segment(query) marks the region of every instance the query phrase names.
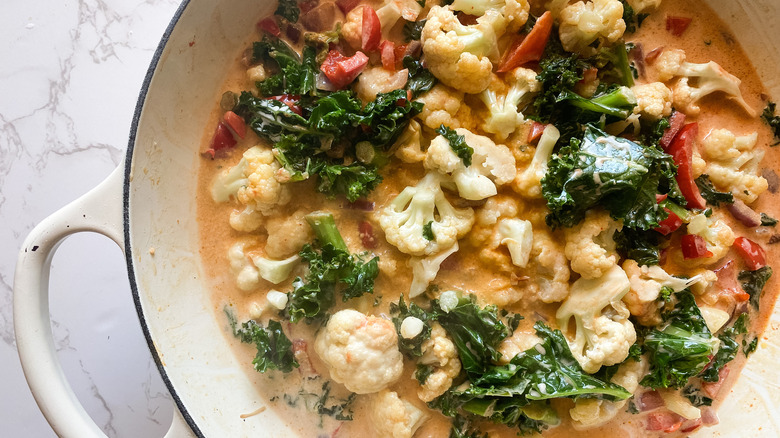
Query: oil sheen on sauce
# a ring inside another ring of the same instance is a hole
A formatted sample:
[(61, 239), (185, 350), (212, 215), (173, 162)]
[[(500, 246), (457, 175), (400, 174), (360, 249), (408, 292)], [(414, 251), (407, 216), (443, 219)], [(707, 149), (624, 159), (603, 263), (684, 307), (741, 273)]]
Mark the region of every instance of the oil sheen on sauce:
[[(759, 98), (764, 92), (761, 82), (730, 29), (705, 5), (698, 1), (678, 2), (667, 0), (660, 9), (647, 18), (635, 34), (626, 36), (628, 40), (641, 41), (645, 54), (658, 47), (683, 48), (690, 62), (714, 61), (742, 80), (742, 92), (749, 104), (760, 111), (766, 103)], [(242, 320), (247, 319), (253, 306), (264, 304), (266, 289), (249, 293), (237, 289), (225, 255), (231, 244), (242, 236), (229, 227), (228, 218), (233, 207), (228, 204), (214, 204), (210, 194), (211, 181), (218, 172), (238, 161), (242, 152), (259, 142), (251, 133), (225, 158), (215, 161), (204, 159), (200, 169), (200, 187), (197, 197), (202, 263), (213, 289), (213, 307), (216, 318), (224, 318), (223, 308), (228, 307)], [(262, 421), (262, 415), (275, 414), (287, 419), (302, 437), (331, 436), (337, 430), (339, 436), (370, 436), (370, 420), (363, 397), (358, 397), (353, 405), (355, 420), (342, 423), (304, 411), (311, 398), (300, 393), (302, 387), (321, 387), (323, 379), (308, 383), (303, 374), (295, 371), (287, 375), (261, 375), (252, 369), (253, 347), (239, 344), (226, 329), (224, 340), (234, 346), (235, 353), (246, 365), (246, 373), (253, 373), (258, 399), (266, 402), (268, 409), (256, 418), (249, 417), (245, 421)], [(757, 131), (759, 148), (773, 143), (772, 133), (760, 120), (748, 118), (735, 103), (718, 96), (711, 96), (703, 101), (698, 119), (701, 141), (712, 129), (725, 127), (739, 136)], [(295, 205), (283, 207), (283, 213), (292, 214), (299, 207), (309, 211), (324, 209), (332, 211), (349, 248), (359, 248), (358, 222), (369, 218), (369, 213), (343, 209), (340, 201), (325, 200), (309, 183), (299, 183), (294, 192)], [(457, 269), (442, 270), (436, 282), (481, 296), (498, 280), (476, 260), (476, 250), (467, 244), (458, 252)], [(607, 426), (578, 432), (572, 429), (566, 418), (566, 411), (573, 405), (568, 399), (553, 403), (564, 421), (543, 434), (548, 437), (594, 436), (611, 437), (652, 436), (645, 428), (644, 416), (621, 413)], [(380, 275), (377, 279), (375, 295), (410, 289), (411, 275), (402, 257), (380, 237), (376, 253), (384, 264), (392, 265), (396, 275)], [(422, 176), (419, 172), (397, 166), (387, 169), (385, 183), (371, 196), (378, 207)], [(215, 126), (221, 113), (218, 102), (223, 91), (248, 89), (244, 66), (237, 60), (216, 94), (211, 126)], [(767, 243), (773, 232), (765, 227), (749, 230), (725, 214), (735, 232), (762, 244), (767, 249), (769, 265), (778, 267), (778, 250)], [(449, 437), (449, 421), (438, 412), (428, 410), (430, 420), (417, 432), (416, 437)], [(412, 401), (420, 408), (426, 408), (417, 398), (411, 366), (407, 366), (403, 378), (392, 388), (404, 399)], [(765, 288), (761, 318), (754, 322), (753, 330), (762, 332), (776, 298), (776, 275)], [(682, 37), (674, 37), (665, 30), (666, 15), (696, 17)], [(372, 295), (350, 301), (349, 306), (366, 313), (387, 314), (389, 299), (376, 306)], [(780, 212), (777, 195), (766, 191), (752, 207), (778, 218)], [(311, 346), (314, 333), (311, 327), (301, 323), (295, 326), (285, 325), (290, 339), (303, 339)], [(507, 309), (527, 316), (535, 314), (553, 316), (556, 308), (549, 306), (526, 308), (522, 302)], [(761, 167), (777, 170), (780, 158), (776, 149), (768, 148)], [(720, 394), (727, 393), (744, 361), (741, 354), (730, 366), (729, 379)], [(488, 426), (485, 430), (492, 437), (515, 437), (517, 432), (500, 426)], [(310, 363), (305, 365), (326, 374), (326, 368), (317, 358), (313, 348), (308, 348)], [(347, 397), (349, 393), (334, 382), (331, 387), (334, 400)], [(542, 205), (529, 205), (527, 214), (543, 214)], [(532, 318), (526, 318), (519, 330), (531, 332)], [(211, 128), (204, 133), (202, 150), (206, 149), (212, 133)], [(274, 288), (283, 291), (291, 289), (288, 281)], [(501, 301), (501, 297), (493, 296), (492, 302)], [(261, 234), (258, 238), (261, 244), (265, 237)]]

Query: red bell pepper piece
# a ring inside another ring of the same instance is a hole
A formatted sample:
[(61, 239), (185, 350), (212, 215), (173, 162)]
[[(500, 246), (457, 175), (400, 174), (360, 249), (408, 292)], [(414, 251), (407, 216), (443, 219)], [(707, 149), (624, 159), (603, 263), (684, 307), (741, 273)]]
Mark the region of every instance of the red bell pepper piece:
[(244, 139), (246, 135), (247, 129), (246, 124), (243, 118), (239, 116), (232, 111), (227, 111), (223, 116), (224, 121), (233, 131), (239, 138)]
[(381, 58), (382, 65), (384, 69), (392, 71), (396, 69), (396, 60), (395, 45), (392, 41), (386, 40), (382, 41), (379, 47)]
[(693, 234), (687, 234), (681, 237), (681, 246), (683, 257), (686, 260), (690, 259), (711, 257), (714, 255), (707, 248), (705, 239), (700, 236)]
[(684, 113), (678, 112), (674, 112), (670, 118), (670, 126), (664, 133), (660, 140), (660, 145), (664, 150), (668, 149), (671, 143), (677, 135), (684, 125), (686, 117)]
[(663, 411), (653, 412), (648, 415), (648, 421), (646, 429), (652, 431), (662, 431), (666, 433), (671, 433), (677, 431), (681, 426), (683, 422), (683, 418), (679, 414), (664, 410)]
[(738, 237), (734, 242), (733, 247), (742, 258), (745, 263), (750, 270), (756, 270), (766, 266), (766, 258), (764, 249), (760, 245), (753, 241), (743, 237)]
[(534, 121), (530, 129), (528, 136), (527, 143), (533, 143), (539, 140), (543, 133), (547, 125), (539, 122)]
[(542, 57), (553, 27), (553, 17), (550, 11), (546, 11), (537, 21), (532, 29), (527, 36), (515, 39), (509, 49), (505, 54), (500, 63), (497, 72), (506, 72), (529, 62), (535, 61), (539, 61)]
[(362, 12), (362, 24), (361, 47), (363, 51), (367, 52), (372, 51), (378, 48), (381, 40), (381, 24), (378, 16), (375, 10), (371, 7), (364, 4)]
[(298, 103), (300, 100), (300, 96), (287, 94), (283, 94), (278, 96), (271, 96), (266, 98), (268, 99), (275, 100), (285, 104), (294, 112), (299, 115), (302, 115), (302, 111)]
[(699, 189), (694, 180), (692, 170), (693, 148), (698, 132), (698, 123), (692, 123), (684, 126), (677, 135), (666, 150), (673, 158), (674, 162), (678, 166), (676, 178), (680, 190), (687, 202), (687, 208), (693, 208), (702, 209), (706, 208), (706, 202), (700, 193)]
[(271, 35), (278, 37), (281, 35), (281, 31), (275, 19), (269, 17), (262, 20), (257, 23), (258, 29)]
[(326, 58), (321, 65), (320, 69), (323, 73), (334, 86), (339, 89), (343, 88), (353, 82), (362, 71), (368, 63), (368, 57), (362, 52), (358, 51), (351, 57), (346, 57), (337, 50), (330, 50)]
[(666, 21), (666, 30), (670, 32), (673, 36), (680, 37), (684, 33), (692, 22), (692, 18), (687, 17), (667, 16)]
[(665, 236), (670, 234), (675, 231), (681, 227), (683, 222), (681, 218), (673, 212), (667, 208), (663, 208), (668, 214), (667, 218), (660, 222), (658, 226), (654, 229)]
[(374, 232), (373, 226), (370, 222), (366, 221), (361, 221), (358, 225), (358, 230), (359, 236), (361, 240), (362, 245), (367, 249), (375, 249), (377, 246), (377, 241)]
[(668, 198), (668, 194), (656, 194), (656, 202), (659, 204), (664, 201)]
[(205, 154), (211, 156), (209, 157), (214, 158), (217, 152), (223, 149), (234, 147), (237, 143), (237, 141), (228, 127), (224, 122), (219, 122), (211, 141), (209, 150), (207, 150)]

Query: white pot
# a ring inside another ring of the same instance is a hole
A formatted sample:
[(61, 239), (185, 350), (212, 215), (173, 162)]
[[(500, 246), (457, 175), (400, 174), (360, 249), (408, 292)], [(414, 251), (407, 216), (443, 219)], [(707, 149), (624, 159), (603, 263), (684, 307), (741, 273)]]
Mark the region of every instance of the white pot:
[[(44, 415), (60, 437), (104, 436), (78, 402), (62, 372), (53, 345), (48, 308), (48, 274), (51, 258), (59, 243), (70, 234), (87, 231), (99, 232), (114, 240), (126, 254), (130, 282), (141, 325), (164, 380), (181, 413), (167, 436), (196, 436), (223, 437), (269, 436), (280, 437), (296, 434), (276, 417), (272, 408), (246, 419), (240, 416), (258, 410), (266, 401), (257, 391), (251, 366), (237, 361), (225, 336), (226, 321), (214, 312), (198, 254), (199, 242), (195, 216), (195, 198), (199, 161), (198, 148), (210, 112), (219, 96), (215, 93), (257, 19), (270, 14), (276, 4), (246, 0), (185, 0), (166, 32), (151, 65), (137, 104), (126, 160), (97, 188), (40, 223), (25, 241), (19, 257), (14, 286), (14, 319), (18, 350), (29, 385)], [(780, 370), (773, 355), (780, 343), (779, 323), (770, 323), (758, 352), (753, 355), (721, 410), (721, 424), (698, 432), (695, 436), (780, 437), (780, 387)], [(715, 10), (729, 23), (773, 96), (780, 96), (777, 64), (780, 56), (776, 26), (780, 24), (780, 3), (775, 0), (710, 0)], [(780, 322), (777, 310), (772, 320)]]

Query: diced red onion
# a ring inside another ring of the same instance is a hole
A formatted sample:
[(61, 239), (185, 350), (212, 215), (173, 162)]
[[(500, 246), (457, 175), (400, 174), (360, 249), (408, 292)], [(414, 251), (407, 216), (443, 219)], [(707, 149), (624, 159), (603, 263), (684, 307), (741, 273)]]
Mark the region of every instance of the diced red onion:
[(364, 199), (359, 199), (353, 202), (348, 202), (344, 203), (341, 207), (345, 209), (357, 210), (369, 212), (375, 210), (375, 203)]
[(701, 416), (702, 422), (705, 426), (710, 426), (715, 425), (719, 423), (719, 419), (715, 410), (710, 407), (703, 407), (701, 410), (702, 418)]
[(664, 402), (660, 395), (657, 391), (649, 391), (642, 393), (638, 400), (638, 408), (643, 412), (655, 409), (664, 406)]
[(326, 76), (320, 71), (316, 79), (316, 88), (320, 90), (329, 91), (336, 91), (339, 89), (330, 82)]
[(732, 215), (740, 222), (747, 227), (754, 228), (761, 225), (761, 218), (760, 214), (748, 206), (739, 199), (735, 199), (733, 204), (729, 205), (728, 208)]
[(768, 190), (772, 193), (776, 193), (780, 187), (780, 178), (774, 170), (769, 168), (763, 168), (761, 176), (767, 180), (768, 186)]

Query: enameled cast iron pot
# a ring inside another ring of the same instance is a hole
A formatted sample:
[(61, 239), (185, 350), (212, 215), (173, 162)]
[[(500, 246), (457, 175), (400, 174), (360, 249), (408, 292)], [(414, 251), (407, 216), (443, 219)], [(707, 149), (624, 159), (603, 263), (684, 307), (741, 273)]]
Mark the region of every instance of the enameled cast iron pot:
[[(215, 315), (199, 258), (195, 198), (199, 161), (198, 149), (210, 112), (219, 98), (216, 92), (259, 18), (271, 14), (276, 2), (249, 0), (184, 0), (164, 35), (151, 64), (137, 104), (125, 161), (98, 187), (43, 221), (33, 230), (21, 249), (14, 283), (14, 315), (17, 346), (27, 380), (40, 408), (59, 436), (83, 438), (104, 435), (81, 406), (62, 373), (53, 344), (48, 305), (48, 276), (51, 259), (59, 243), (72, 233), (92, 231), (113, 239), (125, 253), (132, 293), (143, 330), (157, 366), (180, 412), (167, 436), (249, 437), (288, 436), (295, 434), (269, 410), (245, 419), (239, 417), (263, 406), (265, 400), (252, 381), (258, 378), (249, 364), (237, 362), (223, 333), (225, 322)], [(780, 311), (776, 311), (758, 350), (750, 360), (734, 390), (720, 410), (720, 425), (699, 432), (696, 436), (756, 437), (780, 437), (780, 370), (775, 359), (780, 349)], [(711, 0), (707, 1), (731, 27), (772, 95), (780, 99), (780, 82), (778, 78), (780, 3), (775, 0)]]

